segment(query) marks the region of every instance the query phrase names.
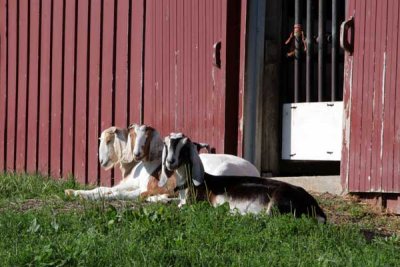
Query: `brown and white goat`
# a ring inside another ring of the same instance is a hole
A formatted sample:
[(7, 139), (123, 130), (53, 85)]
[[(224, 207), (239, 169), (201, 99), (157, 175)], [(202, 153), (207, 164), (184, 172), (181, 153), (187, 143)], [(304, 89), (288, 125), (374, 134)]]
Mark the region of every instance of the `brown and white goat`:
[(214, 207), (225, 203), (229, 203), (230, 208), (237, 211), (242, 214), (251, 213), (259, 213), (264, 211), (268, 214), (272, 213), (274, 209), (281, 213), (291, 213), (297, 217), (303, 215), (314, 216), (321, 222), (326, 222), (326, 217), (323, 211), (319, 206), (316, 200), (307, 192), (303, 188), (279, 181), (257, 177), (243, 176), (238, 177), (222, 176), (215, 176), (204, 172), (204, 168), (195, 147), (189, 138), (180, 133), (174, 133), (164, 139), (165, 145), (163, 151), (163, 175), (159, 185), (162, 186), (168, 180), (168, 176), (175, 172), (177, 188), (179, 190), (180, 206), (186, 203), (186, 199), (190, 196), (198, 200), (208, 200)]
[[(158, 179), (161, 163), (160, 158), (154, 159), (147, 157), (138, 162), (134, 160), (125, 160), (123, 152), (126, 149), (128, 137), (128, 130), (116, 127), (110, 127), (102, 132), (100, 138), (99, 151), (99, 160), (101, 167), (107, 170), (119, 164), (123, 178), (119, 184), (113, 187), (100, 187), (90, 190), (77, 190), (69, 189), (65, 190), (65, 194), (71, 196), (79, 196), (85, 199), (129, 199), (146, 198), (150, 196), (155, 196), (149, 201), (166, 201), (165, 194), (173, 194), (175, 185), (173, 178), (166, 187), (162, 188), (158, 187), (158, 180), (154, 179), (155, 175)], [(132, 141), (134, 146), (135, 140)]]

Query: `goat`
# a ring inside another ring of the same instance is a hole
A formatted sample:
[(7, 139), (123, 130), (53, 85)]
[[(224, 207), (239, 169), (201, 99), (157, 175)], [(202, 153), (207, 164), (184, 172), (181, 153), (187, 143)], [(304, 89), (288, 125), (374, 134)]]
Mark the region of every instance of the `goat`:
[(148, 158), (144, 159), (138, 163), (132, 160), (125, 160), (123, 152), (127, 145), (128, 130), (115, 127), (110, 127), (102, 132), (100, 137), (99, 152), (99, 161), (102, 168), (109, 170), (119, 163), (123, 178), (119, 184), (113, 187), (99, 187), (92, 190), (78, 190), (68, 189), (64, 191), (67, 196), (80, 196), (81, 198), (94, 200), (99, 198), (106, 199), (136, 199), (140, 197), (145, 198), (149, 196), (160, 195), (156, 198), (151, 199), (151, 201), (166, 201), (165, 195), (170, 195), (174, 188), (175, 184), (173, 179), (168, 183), (172, 185), (162, 188), (158, 188), (158, 180), (154, 182), (154, 176), (158, 177), (161, 163), (160, 157), (156, 159)]
[[(129, 128), (129, 134), (126, 149), (124, 152), (124, 160), (128, 162), (134, 160), (138, 161), (148, 157), (153, 160), (159, 159), (161, 167), (161, 159), (164, 143), (163, 145), (163, 140), (158, 132), (153, 127), (145, 125), (140, 125), (132, 124)], [(203, 153), (199, 155), (206, 172), (215, 175), (226, 175), (239, 176), (246, 175), (259, 177), (260, 174), (256, 167), (248, 161), (242, 158), (233, 155), (223, 154), (213, 154)], [(194, 143), (198, 152), (201, 148), (205, 148), (210, 152), (209, 145), (202, 143)], [(136, 140), (136, 142), (132, 144), (131, 140)], [(149, 151), (146, 153), (143, 151)]]
[(181, 133), (173, 133), (166, 137), (164, 141), (165, 145), (162, 153), (163, 174), (159, 184), (161, 187), (166, 182), (171, 174), (175, 172), (177, 188), (180, 200), (179, 206), (185, 205), (190, 193), (194, 194), (192, 197), (197, 200), (208, 200), (214, 207), (227, 202), (232, 210), (237, 210), (240, 214), (265, 212), (270, 215), (275, 208), (281, 213), (292, 213), (295, 217), (299, 217), (303, 214), (316, 217), (319, 222), (326, 223), (326, 216), (314, 198), (307, 192), (303, 188), (279, 181), (257, 177), (245, 176), (234, 177), (226, 176), (215, 176), (205, 172), (202, 162), (193, 144), (190, 139)]

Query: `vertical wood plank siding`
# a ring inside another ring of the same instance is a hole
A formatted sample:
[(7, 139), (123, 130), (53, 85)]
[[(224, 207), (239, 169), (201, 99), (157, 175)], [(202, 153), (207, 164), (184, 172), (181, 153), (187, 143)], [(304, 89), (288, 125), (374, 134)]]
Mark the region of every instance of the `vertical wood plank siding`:
[(90, 0), (90, 33), (88, 37), (89, 47), (89, 73), (88, 81), (89, 79), (88, 94), (88, 130), (87, 141), (88, 145), (87, 150), (87, 167), (88, 171), (87, 176), (87, 183), (93, 184), (100, 182), (97, 150), (98, 152), (98, 140), (100, 129), (100, 78), (101, 38), (100, 40), (101, 32), (101, 0)]
[(365, 1), (361, 0), (349, 0), (347, 8), (347, 18), (354, 15), (355, 35), (354, 53), (352, 56), (346, 55), (345, 64), (344, 98), (345, 110), (345, 116), (344, 120), (345, 126), (341, 174), (343, 185), (351, 192), (375, 192), (400, 193), (400, 160), (399, 156), (400, 140), (400, 84), (399, 80), (400, 76), (400, 36), (398, 32), (400, 21), (398, 15), (400, 11), (400, 3), (396, 0), (384, 0), (380, 1), (372, 0)]
[(19, 3), (18, 18), (18, 52), (18, 71), (17, 76), (18, 82), (17, 95), (17, 110), (16, 117), (17, 115), (16, 146), (16, 172), (21, 172), (25, 169), (26, 149), (26, 127), (27, 87), (28, 65), (28, 28), (28, 1), (22, 1)]
[[(7, 20), (7, 57), (7, 84), (6, 121), (7, 119), (6, 128), (6, 134), (5, 138), (6, 146), (6, 169), (15, 170), (15, 155), (16, 123), (17, 106), (16, 105), (17, 83), (17, 65), (18, 59), (17, 55), (18, 49), (17, 50), (18, 44), (17, 40), (18, 32), (17, 28), (18, 14), (17, 16), (18, 8), (17, 1), (8, 1)], [(1, 35), (5, 37), (5, 34)]]
[[(156, 125), (163, 136), (172, 131), (182, 131), (197, 141), (210, 143), (220, 153), (225, 152), (228, 146), (224, 143), (226, 128), (225, 122), (226, 114), (226, 105), (225, 70), (227, 62), (224, 57), (227, 44), (226, 39), (227, 12), (228, 2), (221, 0), (212, 1), (190, 0), (165, 0), (161, 1), (153, 0), (147, 0), (147, 6), (145, 44), (146, 54), (144, 75), (145, 85), (145, 98), (144, 123)], [(221, 58), (223, 67), (219, 68), (213, 65), (214, 44), (220, 41), (222, 45)], [(233, 102), (231, 107), (237, 109), (237, 105)]]
[[(244, 50), (245, 35), (239, 35), (239, 29), (245, 31), (245, 15), (240, 16), (241, 1), (212, 0), (13, 0), (0, 0), (0, 171), (13, 171), (44, 174), (57, 178), (72, 175), (81, 183), (111, 185), (120, 181), (120, 172), (103, 171), (98, 164), (98, 138), (102, 130), (113, 125), (124, 127), (133, 122), (140, 123), (143, 115), (143, 122), (158, 128), (163, 136), (172, 131), (182, 131), (196, 141), (208, 143), (220, 153), (227, 152), (236, 153), (241, 137), (238, 133), (239, 84), (239, 60), (244, 63), (244, 55), (239, 56)], [(221, 41), (221, 68), (214, 65), (214, 45)], [(244, 78), (244, 66), (241, 67), (240, 77)]]
[(64, 177), (73, 174), (74, 164), (74, 119), (75, 81), (76, 66), (75, 62), (76, 46), (76, 21), (77, 23), (76, 1), (71, 1), (65, 0), (65, 8), (64, 12), (65, 16), (63, 33), (64, 37), (64, 48), (63, 52), (64, 56), (63, 87), (63, 108), (62, 141), (62, 174)]
[[(114, 178), (109, 172), (99, 172), (98, 155), (98, 138), (102, 130), (112, 125), (126, 127), (129, 122), (138, 122), (140, 113), (140, 93), (142, 82), (142, 60), (143, 0), (132, 1), (126, 0), (0, 0), (0, 171), (15, 171), (50, 175), (56, 178), (74, 175), (81, 183), (100, 183), (111, 186)], [(116, 181), (121, 178), (116, 172)]]
[(7, 0), (0, 0), (0, 39), (0, 101), (0, 170), (4, 170), (6, 167), (6, 139), (5, 141), (7, 126), (6, 116), (7, 112), (7, 98), (6, 100), (7, 92), (7, 72), (8, 46), (8, 42), (6, 34), (8, 17), (7, 12)]

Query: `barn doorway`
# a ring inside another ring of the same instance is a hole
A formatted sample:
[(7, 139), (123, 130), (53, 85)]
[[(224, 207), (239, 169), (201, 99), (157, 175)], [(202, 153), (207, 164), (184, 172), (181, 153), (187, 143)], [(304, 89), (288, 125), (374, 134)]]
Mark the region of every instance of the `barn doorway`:
[(338, 175), (340, 171), (341, 150), (342, 138), (344, 53), (339, 46), (340, 23), (344, 20), (345, 10), (345, 0), (315, 1), (285, 0), (283, 4), (282, 24), (283, 36), (287, 36), (283, 53), (281, 77), (283, 93), (281, 99), (282, 112), (281, 117), (282, 128), (281, 171), (282, 175), (306, 175), (331, 174)]
[[(255, 6), (254, 11), (262, 14), (253, 25), (265, 25), (264, 29), (258, 28), (264, 35), (262, 44), (254, 47), (261, 47), (258, 53), (263, 58), (261, 83), (253, 87), (258, 91), (261, 101), (257, 105), (258, 117), (254, 120), (257, 129), (252, 137), (246, 137), (256, 140), (252, 149), (255, 150), (255, 162), (265, 176), (333, 175), (339, 175), (340, 171), (342, 132), (343, 88), (343, 76), (344, 54), (339, 45), (340, 26), (344, 19), (345, 13), (345, 0), (320, 1), (316, 0), (301, 1), (297, 0), (271, 0), (264, 2), (255, 0), (250, 2)], [(249, 17), (254, 15), (251, 8)], [(246, 120), (251, 116), (245, 115)]]

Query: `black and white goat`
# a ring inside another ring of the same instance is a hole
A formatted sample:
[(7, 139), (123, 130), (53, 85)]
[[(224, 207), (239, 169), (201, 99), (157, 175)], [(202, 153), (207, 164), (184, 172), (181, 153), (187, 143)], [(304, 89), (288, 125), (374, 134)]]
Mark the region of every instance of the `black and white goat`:
[(204, 168), (195, 147), (188, 137), (180, 133), (173, 133), (164, 138), (163, 161), (163, 174), (159, 185), (162, 186), (167, 182), (169, 176), (175, 173), (177, 189), (179, 190), (180, 206), (184, 205), (189, 197), (193, 197), (198, 200), (208, 200), (213, 206), (217, 206), (227, 202), (232, 210), (237, 210), (240, 214), (265, 212), (270, 215), (275, 209), (281, 213), (292, 213), (294, 216), (299, 217), (304, 214), (310, 216), (316, 217), (319, 222), (326, 222), (326, 216), (314, 198), (307, 192), (303, 188), (279, 181), (257, 177), (243, 176), (238, 177), (224, 176), (214, 176), (204, 172)]

